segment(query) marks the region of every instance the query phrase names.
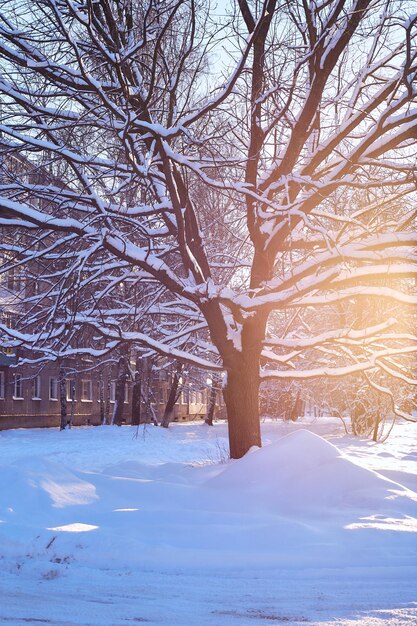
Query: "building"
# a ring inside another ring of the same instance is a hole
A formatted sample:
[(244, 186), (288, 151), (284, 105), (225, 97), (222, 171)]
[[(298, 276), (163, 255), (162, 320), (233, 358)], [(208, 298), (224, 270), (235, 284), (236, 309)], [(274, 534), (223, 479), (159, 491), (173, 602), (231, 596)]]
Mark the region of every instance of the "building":
[[(65, 360), (59, 363), (52, 360), (47, 360), (23, 347), (14, 347), (7, 334), (0, 328), (0, 429), (27, 427), (52, 427), (70, 422), (75, 425), (110, 423), (116, 399), (116, 382), (119, 376), (118, 365), (119, 354), (107, 357), (105, 362), (85, 356)], [(18, 241), (22, 250), (25, 244), (25, 233), (16, 228), (16, 233), (0, 227), (2, 242), (0, 253), (0, 323), (10, 329), (15, 328), (18, 321), (26, 318), (30, 308), (52, 306), (52, 301), (48, 302), (47, 285), (44, 279), (45, 267), (41, 267), (42, 263), (34, 260), (20, 266), (16, 262), (14, 246)], [(31, 197), (31, 184), (40, 186), (50, 184), (57, 188), (65, 188), (59, 178), (48, 169), (30, 161), (17, 148), (0, 139), (0, 180), (2, 191), (12, 198), (28, 200), (36, 207), (42, 200), (42, 193), (40, 199)], [(142, 381), (141, 421), (161, 420), (172, 383), (172, 371), (164, 359), (155, 359)], [(203, 419), (207, 413), (208, 393), (207, 375), (195, 373), (181, 382), (172, 418), (176, 420)], [(137, 422), (138, 416), (132, 416), (133, 375), (127, 375), (124, 390), (123, 422)], [(221, 394), (217, 393), (217, 415), (224, 415), (224, 409)], [(129, 372), (134, 372), (135, 364), (130, 362)], [(42, 306), (35, 298), (42, 295)], [(44, 245), (54, 243), (51, 237)], [(38, 359), (39, 365), (30, 364)]]

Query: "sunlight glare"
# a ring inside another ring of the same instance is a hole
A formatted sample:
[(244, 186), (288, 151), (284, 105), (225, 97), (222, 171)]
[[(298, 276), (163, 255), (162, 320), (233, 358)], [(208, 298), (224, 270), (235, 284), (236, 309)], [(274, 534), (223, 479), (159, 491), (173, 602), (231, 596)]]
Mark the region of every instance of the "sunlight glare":
[(55, 527), (47, 528), (47, 530), (58, 532), (71, 532), (75, 533), (82, 532), (86, 532), (98, 529), (99, 527), (95, 525), (86, 524), (82, 523), (74, 523)]
[(361, 518), (362, 521), (347, 525), (343, 528), (351, 530), (366, 529), (371, 528), (381, 530), (385, 530), (405, 532), (417, 532), (417, 519), (413, 517), (407, 516), (400, 518), (393, 518), (377, 516), (376, 515)]

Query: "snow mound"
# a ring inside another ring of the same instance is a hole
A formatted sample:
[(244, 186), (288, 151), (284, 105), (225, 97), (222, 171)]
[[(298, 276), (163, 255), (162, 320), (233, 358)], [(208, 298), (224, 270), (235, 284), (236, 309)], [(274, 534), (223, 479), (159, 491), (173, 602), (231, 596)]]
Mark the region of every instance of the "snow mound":
[(145, 480), (153, 480), (177, 483), (188, 483), (191, 466), (178, 462), (170, 462), (151, 465), (140, 461), (127, 461), (105, 467), (102, 471), (103, 475), (119, 478), (125, 478)]
[(19, 513), (22, 518), (26, 515), (35, 516), (43, 515), (52, 508), (62, 508), (79, 505), (88, 505), (98, 499), (94, 485), (78, 476), (76, 472), (43, 458), (35, 457), (30, 457), (22, 460), (17, 464), (2, 468), (0, 475), (0, 513)]
[(250, 452), (241, 459), (231, 462), (222, 473), (207, 482), (206, 485), (220, 491), (226, 491), (233, 500), (234, 494), (249, 496), (252, 503), (257, 506), (280, 511), (282, 513), (306, 510), (311, 512), (330, 508), (335, 512), (345, 509), (371, 509), (392, 508), (398, 500), (402, 501), (401, 508), (404, 512), (404, 506), (415, 514), (417, 497), (415, 493), (375, 472), (356, 465), (335, 446), (316, 434), (306, 430), (299, 430), (281, 438), (278, 442)]

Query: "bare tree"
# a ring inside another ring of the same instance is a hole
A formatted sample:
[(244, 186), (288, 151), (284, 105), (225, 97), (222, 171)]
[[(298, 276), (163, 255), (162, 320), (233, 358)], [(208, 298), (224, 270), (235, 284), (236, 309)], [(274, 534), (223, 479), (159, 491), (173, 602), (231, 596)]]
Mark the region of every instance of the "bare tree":
[(115, 382), (115, 399), (113, 413), (111, 423), (121, 427), (123, 419), (124, 413), (125, 392), (128, 374), (127, 356), (124, 354), (119, 357), (118, 366), (117, 378)]
[(142, 386), (142, 377), (143, 373), (141, 359), (137, 355), (135, 367), (135, 371), (133, 377), (134, 379), (134, 383), (132, 391), (132, 410), (131, 421), (132, 425), (139, 425), (141, 422)]
[(60, 409), (60, 430), (64, 430), (67, 425), (67, 400), (66, 383), (66, 379), (64, 369), (60, 366), (58, 383), (59, 387)]
[(181, 377), (183, 369), (183, 365), (181, 362), (177, 362), (172, 377), (171, 383), (167, 400), (165, 407), (163, 416), (161, 422), (161, 426), (167, 428), (169, 427), (169, 424), (172, 420), (176, 403), (178, 399), (182, 389), (181, 382)]
[(205, 422), (207, 425), (212, 426), (213, 424), (214, 416), (216, 405), (217, 396), (219, 389), (221, 380), (218, 374), (214, 374), (211, 380), (208, 402), (207, 411)]
[[(1, 1), (0, 51), (5, 69), (0, 85), (3, 106), (2, 141), (1, 227), (24, 233), (22, 240), (2, 246), (9, 259), (3, 269), (45, 263), (45, 289), (33, 297), (18, 329), (0, 328), (17, 343), (35, 346), (38, 355), (106, 354), (120, 345), (137, 343), (150, 350), (211, 371), (226, 370), (224, 393), (228, 416), (231, 457), (237, 458), (261, 441), (257, 404), (261, 380), (336, 378), (364, 372), (388, 395), (393, 393), (380, 376), (416, 384), (406, 365), (416, 349), (413, 331), (404, 328), (401, 319), (363, 316), (361, 324), (353, 326), (347, 314), (342, 324), (336, 308), (343, 303), (365, 308), (376, 299), (409, 307), (416, 303), (413, 219), (415, 207), (415, 158), (417, 141), (416, 84), (416, 16), (412, 17), (412, 3), (394, 0), (239, 1), (224, 30), (211, 19), (207, 2), (162, 0), (145, 2), (125, 0), (35, 0), (31, 3)], [(17, 156), (51, 171), (50, 180), (36, 181), (12, 170), (10, 159)], [(225, 36), (232, 67), (226, 76), (206, 74), (212, 56)], [(394, 412), (407, 417), (392, 394)], [(317, 319), (326, 319), (325, 328), (318, 331)], [(224, 228), (213, 228), (210, 213)], [(237, 238), (228, 257), (230, 237)], [(201, 187), (208, 190), (201, 203)]]

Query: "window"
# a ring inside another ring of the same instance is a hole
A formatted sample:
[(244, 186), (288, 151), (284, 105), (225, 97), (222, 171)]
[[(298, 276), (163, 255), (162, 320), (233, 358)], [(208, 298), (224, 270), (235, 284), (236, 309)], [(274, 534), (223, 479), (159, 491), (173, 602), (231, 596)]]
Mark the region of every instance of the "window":
[(92, 381), (90, 380), (82, 380), (81, 383), (81, 401), (86, 402), (91, 402), (92, 400)]
[(0, 346), (0, 356), (11, 357), (15, 356), (14, 351), (15, 350), (11, 347), (6, 347), (2, 346), (1, 348)]
[(13, 395), (13, 399), (23, 399), (23, 386), (22, 375), (20, 374), (14, 374), (14, 384)]
[(41, 399), (41, 381), (40, 376), (35, 376), (32, 380), (32, 399), (36, 399), (37, 400)]
[(5, 397), (5, 373), (4, 371), (0, 371), (0, 399), (4, 399)]
[[(110, 386), (110, 403), (114, 403), (116, 399), (116, 385), (117, 381), (111, 381)], [(127, 384), (126, 383), (124, 390), (124, 403), (128, 403), (129, 401), (129, 389)]]
[(111, 381), (110, 386), (110, 402), (114, 403), (116, 398), (116, 381)]
[(66, 382), (66, 397), (67, 401), (75, 401), (76, 397), (76, 393), (75, 380), (73, 379), (67, 379)]
[(49, 399), (52, 400), (58, 400), (58, 379), (55, 377), (51, 377), (49, 380)]
[[(5, 327), (12, 329), (16, 327), (17, 323), (17, 316), (16, 314), (9, 311), (3, 311), (0, 316), (1, 321), (7, 326)], [(12, 351), (13, 353), (13, 348)]]

